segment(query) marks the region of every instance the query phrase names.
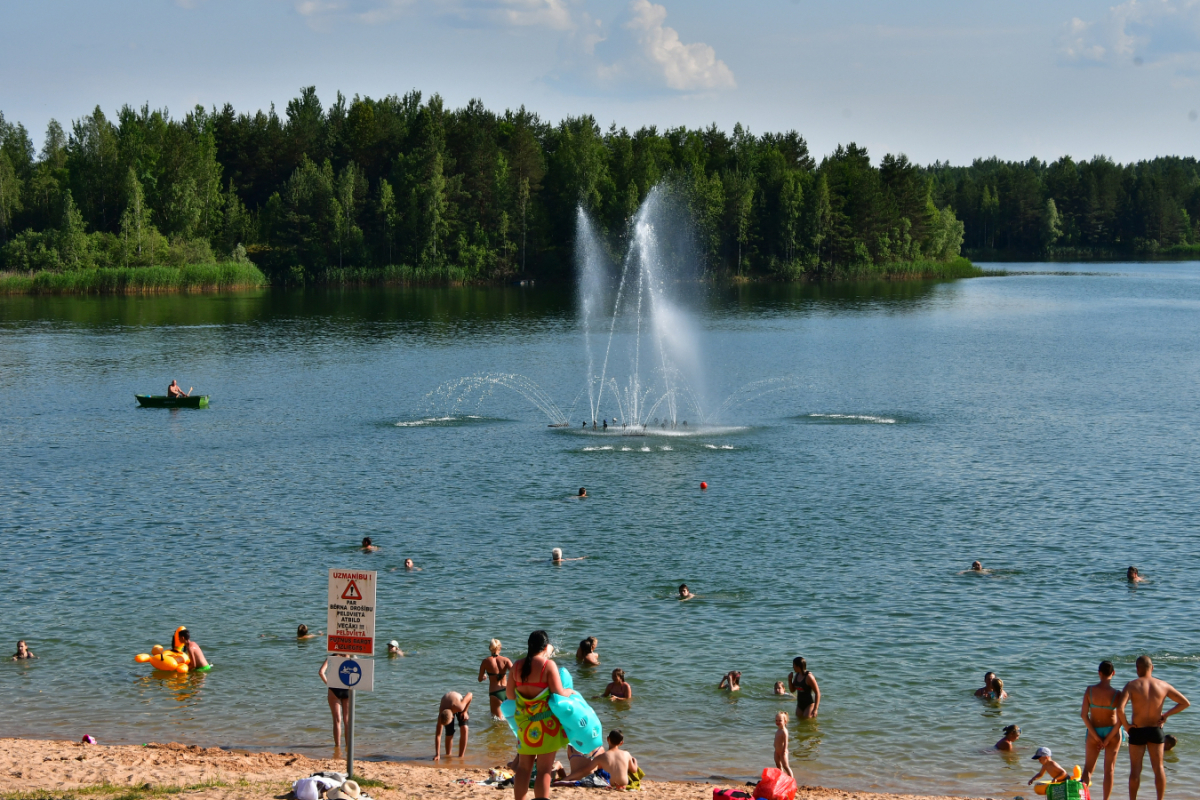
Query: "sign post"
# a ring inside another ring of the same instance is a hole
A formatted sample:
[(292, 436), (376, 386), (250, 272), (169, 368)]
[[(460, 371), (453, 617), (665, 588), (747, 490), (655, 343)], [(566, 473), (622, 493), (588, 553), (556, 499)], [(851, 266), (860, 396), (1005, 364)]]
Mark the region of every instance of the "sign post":
[(373, 691), (373, 661), (355, 659), (357, 655), (373, 656), (374, 647), (376, 600), (376, 571), (334, 569), (330, 569), (328, 587), (327, 652), (331, 654), (327, 659), (327, 676), (332, 675), (336, 685), (349, 691), (349, 707), (346, 721), (347, 759), (347, 777), (353, 778), (354, 751), (353, 747), (355, 696), (357, 690)]

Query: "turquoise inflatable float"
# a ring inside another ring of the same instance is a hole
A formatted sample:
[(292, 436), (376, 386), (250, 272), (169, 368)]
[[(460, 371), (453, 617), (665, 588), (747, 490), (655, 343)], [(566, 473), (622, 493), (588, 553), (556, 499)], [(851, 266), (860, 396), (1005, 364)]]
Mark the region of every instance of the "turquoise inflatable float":
[[(573, 690), (573, 679), (566, 668), (559, 666), (560, 678), (564, 687), (571, 693), (566, 697), (551, 693), (549, 701), (550, 710), (559, 721), (568, 739), (575, 750), (586, 755), (603, 746), (602, 727), (598, 717), (582, 695)], [(518, 728), (515, 720), (516, 704), (514, 700), (505, 700), (501, 705), (501, 709), (514, 735), (518, 737)]]

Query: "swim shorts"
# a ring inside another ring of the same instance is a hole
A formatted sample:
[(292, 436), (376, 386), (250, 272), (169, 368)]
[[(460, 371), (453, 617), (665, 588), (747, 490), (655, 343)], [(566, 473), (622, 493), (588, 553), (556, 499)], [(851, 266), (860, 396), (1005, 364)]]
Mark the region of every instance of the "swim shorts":
[(1131, 728), (1129, 732), (1129, 744), (1132, 746), (1142, 746), (1150, 744), (1163, 744), (1165, 740), (1164, 729), (1160, 726), (1155, 727), (1139, 727)]
[(465, 716), (466, 712), (462, 712), (455, 714), (454, 719), (450, 724), (445, 727), (445, 732), (448, 739), (454, 735), (456, 729), (456, 725), (463, 728), (469, 728), (469, 717)]
[(334, 695), (340, 699), (349, 699), (349, 690), (345, 689), (330, 687), (330, 691), (334, 693)]

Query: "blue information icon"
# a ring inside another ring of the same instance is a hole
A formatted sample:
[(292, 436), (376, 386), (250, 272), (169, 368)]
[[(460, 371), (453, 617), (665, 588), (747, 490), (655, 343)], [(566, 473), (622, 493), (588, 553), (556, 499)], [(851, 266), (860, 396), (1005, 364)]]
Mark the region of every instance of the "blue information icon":
[(362, 677), (362, 671), (360, 666), (352, 661), (348, 660), (342, 663), (338, 671), (338, 679), (348, 688), (352, 688), (359, 682)]

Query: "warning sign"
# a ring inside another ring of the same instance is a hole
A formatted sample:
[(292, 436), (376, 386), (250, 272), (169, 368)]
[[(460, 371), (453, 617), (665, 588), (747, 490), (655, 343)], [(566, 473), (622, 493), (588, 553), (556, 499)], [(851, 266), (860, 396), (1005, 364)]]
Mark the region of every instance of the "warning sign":
[(347, 653), (373, 655), (375, 629), (376, 571), (335, 569), (329, 570), (328, 599), (328, 625), (327, 651), (333, 653)]

